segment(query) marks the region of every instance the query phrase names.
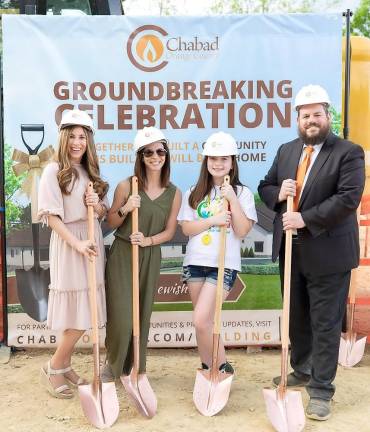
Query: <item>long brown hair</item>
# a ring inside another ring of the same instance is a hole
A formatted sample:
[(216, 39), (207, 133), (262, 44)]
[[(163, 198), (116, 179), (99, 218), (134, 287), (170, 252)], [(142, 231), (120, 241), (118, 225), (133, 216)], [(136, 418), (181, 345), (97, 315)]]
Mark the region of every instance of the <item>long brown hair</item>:
[[(70, 194), (76, 180), (79, 176), (78, 172), (71, 162), (69, 155), (69, 145), (68, 147), (69, 136), (72, 130), (80, 125), (72, 125), (64, 128), (60, 131), (58, 149), (55, 158), (59, 165), (59, 170), (57, 176), (58, 182), (62, 193), (68, 195)], [(86, 137), (86, 150), (81, 160), (81, 164), (85, 169), (89, 178), (93, 183), (94, 189), (101, 199), (106, 195), (109, 187), (108, 183), (102, 180), (100, 176), (100, 172), (98, 160), (92, 132), (82, 126), (81, 126)]]
[[(208, 156), (205, 156), (202, 163), (199, 177), (197, 182), (195, 186), (191, 191), (189, 198), (189, 204), (191, 208), (196, 209), (199, 204), (211, 191), (214, 185), (212, 175), (208, 172), (207, 164)], [(232, 165), (231, 169), (229, 173), (230, 179), (230, 184), (233, 188), (236, 194), (237, 192), (237, 186), (243, 186), (239, 179), (239, 173), (238, 166), (235, 155), (232, 155)]]
[[(146, 169), (143, 159), (143, 151), (145, 150), (145, 146), (137, 151), (134, 169), (134, 173), (138, 180), (138, 190), (144, 190), (147, 182)], [(164, 141), (160, 141), (163, 145), (163, 147), (166, 151), (165, 161), (163, 166), (162, 166), (160, 179), (161, 183), (161, 187), (166, 188), (169, 186), (170, 180), (170, 154), (167, 142), (163, 140)]]

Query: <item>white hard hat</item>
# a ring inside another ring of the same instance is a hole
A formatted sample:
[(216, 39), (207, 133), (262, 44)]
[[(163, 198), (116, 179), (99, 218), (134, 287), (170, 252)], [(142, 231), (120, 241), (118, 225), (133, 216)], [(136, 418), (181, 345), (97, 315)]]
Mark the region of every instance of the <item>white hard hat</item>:
[(76, 109), (64, 111), (62, 115), (62, 118), (59, 126), (59, 130), (65, 127), (74, 125), (78, 126), (82, 126), (88, 129), (94, 133), (94, 129), (93, 122), (90, 116), (86, 112)]
[(144, 128), (138, 131), (135, 137), (134, 142), (134, 149), (136, 152), (141, 148), (146, 145), (159, 141), (163, 141), (167, 143), (167, 141), (162, 131), (154, 127), (144, 127)]
[(301, 106), (310, 104), (323, 103), (330, 105), (330, 100), (328, 95), (325, 89), (318, 85), (311, 85), (311, 84), (301, 88), (298, 92), (295, 98), (294, 108), (296, 109)]
[(202, 154), (205, 156), (220, 156), (237, 155), (238, 153), (237, 145), (235, 139), (229, 134), (222, 132), (214, 133), (206, 140)]

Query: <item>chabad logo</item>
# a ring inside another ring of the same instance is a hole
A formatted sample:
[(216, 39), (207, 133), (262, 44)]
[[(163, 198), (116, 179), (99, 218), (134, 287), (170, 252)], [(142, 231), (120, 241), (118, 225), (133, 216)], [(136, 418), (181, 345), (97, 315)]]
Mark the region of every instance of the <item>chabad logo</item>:
[(165, 49), (165, 43), (163, 39), (169, 34), (160, 27), (153, 25), (145, 25), (136, 29), (129, 37), (127, 44), (127, 53), (130, 60), (138, 69), (148, 72), (158, 71), (166, 66), (168, 62), (163, 60)]
[(148, 72), (152, 72), (157, 71), (165, 67), (169, 61), (199, 61), (208, 60), (218, 55), (220, 39), (218, 35), (202, 37), (196, 34), (188, 36), (180, 35), (170, 35), (162, 28), (155, 25), (143, 25), (132, 32), (127, 41), (127, 53), (130, 60), (134, 66), (143, 71)]

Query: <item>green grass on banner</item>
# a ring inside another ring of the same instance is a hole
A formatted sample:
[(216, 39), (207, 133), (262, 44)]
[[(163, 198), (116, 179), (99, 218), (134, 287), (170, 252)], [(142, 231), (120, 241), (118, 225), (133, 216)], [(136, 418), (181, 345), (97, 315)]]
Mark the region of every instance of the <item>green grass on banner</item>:
[[(280, 283), (278, 275), (262, 275), (238, 274), (246, 285), (246, 288), (237, 302), (233, 303), (225, 303), (223, 307), (224, 310), (249, 310), (272, 309), (282, 309), (282, 304), (280, 290)], [(177, 303), (163, 304), (157, 303), (154, 307), (154, 311), (189, 311), (193, 309), (190, 303)]]

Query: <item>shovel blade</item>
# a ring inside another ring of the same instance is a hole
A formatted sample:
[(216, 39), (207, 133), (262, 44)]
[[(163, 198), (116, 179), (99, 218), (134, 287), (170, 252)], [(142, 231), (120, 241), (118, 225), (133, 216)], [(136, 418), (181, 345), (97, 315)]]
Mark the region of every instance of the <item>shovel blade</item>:
[(39, 322), (45, 321), (47, 317), (48, 301), (48, 287), (50, 283), (50, 274), (49, 269), (35, 268), (31, 268), (30, 270), (16, 269), (17, 291), (19, 300), (24, 310), (30, 317)]
[(115, 388), (115, 384), (112, 382), (110, 383), (101, 383), (100, 391), (95, 391), (93, 384), (81, 385), (78, 388), (80, 400), (84, 414), (93, 426), (100, 429), (107, 428), (114, 424), (119, 414), (119, 405)]
[(366, 336), (356, 340), (356, 333), (351, 335), (347, 335), (347, 337), (341, 337), (339, 350), (338, 363), (345, 367), (352, 367), (361, 361), (364, 354), (367, 338)]
[(144, 417), (151, 418), (156, 414), (157, 408), (157, 399), (155, 394), (150, 384), (146, 374), (136, 374), (132, 372), (129, 376), (122, 375), (120, 379), (130, 399), (137, 409)]
[(233, 374), (218, 372), (216, 379), (212, 381), (210, 371), (206, 370), (198, 369), (196, 376), (193, 393), (193, 400), (196, 407), (201, 414), (205, 416), (213, 416), (222, 410), (228, 402), (231, 386), (233, 378)]
[(285, 396), (280, 400), (277, 389), (273, 390), (269, 389), (263, 389), (263, 393), (266, 406), (267, 414), (272, 425), (277, 432), (299, 432), (303, 430), (305, 425), (305, 415), (302, 402), (301, 392), (297, 391), (286, 391)]

